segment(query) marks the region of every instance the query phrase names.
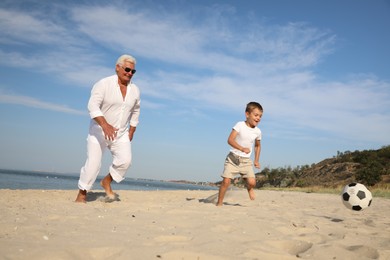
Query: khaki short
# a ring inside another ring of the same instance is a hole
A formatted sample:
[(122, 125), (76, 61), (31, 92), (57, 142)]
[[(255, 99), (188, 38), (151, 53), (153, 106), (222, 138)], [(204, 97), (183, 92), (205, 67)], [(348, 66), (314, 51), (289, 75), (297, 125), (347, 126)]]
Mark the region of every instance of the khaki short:
[(236, 175), (240, 174), (243, 178), (255, 178), (255, 175), (253, 169), (253, 163), (251, 159), (246, 157), (241, 157), (234, 154), (230, 152), (227, 156), (225, 160), (224, 167), (224, 171), (221, 177), (227, 178), (234, 179)]

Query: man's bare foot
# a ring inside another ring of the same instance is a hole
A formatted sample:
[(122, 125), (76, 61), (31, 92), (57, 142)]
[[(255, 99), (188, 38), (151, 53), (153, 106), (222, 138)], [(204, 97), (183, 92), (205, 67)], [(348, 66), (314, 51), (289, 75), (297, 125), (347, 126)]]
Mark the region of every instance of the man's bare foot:
[(86, 195), (87, 197), (86, 193), (87, 194), (86, 190), (79, 190), (79, 192), (76, 198), (75, 202), (80, 203), (86, 203)]
[(115, 195), (113, 191), (112, 192), (111, 183), (113, 179), (109, 173), (106, 177), (104, 177), (100, 183), (101, 187), (105, 190), (106, 195), (109, 197), (115, 197)]
[(251, 189), (249, 189), (248, 192), (249, 196), (251, 200), (255, 200), (255, 193), (253, 188)]

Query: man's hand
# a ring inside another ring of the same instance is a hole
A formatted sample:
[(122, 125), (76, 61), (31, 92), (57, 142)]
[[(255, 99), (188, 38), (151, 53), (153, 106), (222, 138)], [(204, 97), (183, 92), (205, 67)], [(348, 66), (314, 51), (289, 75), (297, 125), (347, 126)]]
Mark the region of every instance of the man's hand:
[(130, 141), (132, 141), (136, 128), (137, 127), (130, 126), (129, 131), (129, 137)]
[(107, 123), (101, 126), (103, 130), (105, 137), (106, 140), (112, 141), (116, 138), (118, 129)]

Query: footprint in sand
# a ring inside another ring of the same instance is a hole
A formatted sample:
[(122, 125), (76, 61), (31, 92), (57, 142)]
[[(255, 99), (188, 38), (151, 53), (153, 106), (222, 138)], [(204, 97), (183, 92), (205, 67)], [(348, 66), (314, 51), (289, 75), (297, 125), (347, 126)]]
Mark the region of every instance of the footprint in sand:
[(358, 255), (367, 257), (368, 258), (373, 259), (377, 259), (379, 258), (379, 254), (377, 250), (373, 248), (367, 246), (361, 245), (356, 245), (354, 246), (350, 246), (345, 248), (348, 250), (354, 252)]
[(270, 241), (267, 243), (273, 247), (277, 248), (290, 254), (296, 256), (305, 252), (310, 249), (313, 245), (314, 244), (305, 241), (295, 240), (287, 240), (283, 241)]

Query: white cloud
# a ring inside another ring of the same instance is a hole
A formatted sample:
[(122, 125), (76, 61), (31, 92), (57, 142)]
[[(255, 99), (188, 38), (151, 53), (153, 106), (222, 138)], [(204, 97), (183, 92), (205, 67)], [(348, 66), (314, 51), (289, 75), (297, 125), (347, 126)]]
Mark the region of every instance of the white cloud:
[(70, 82), (89, 87), (96, 79), (96, 75), (109, 75), (113, 73), (113, 68), (108, 68), (101, 65), (103, 55), (91, 49), (91, 43), (83, 38), (74, 27), (76, 25), (67, 23), (59, 17), (55, 19), (48, 13), (43, 13), (36, 10), (31, 12), (27, 11), (13, 11), (0, 8), (0, 41), (5, 47), (0, 50), (0, 62), (3, 66), (14, 67), (20, 69), (24, 68), (33, 71), (55, 75), (62, 80), (67, 80)]
[[(251, 75), (260, 69), (274, 72), (281, 69), (295, 69), (315, 65), (325, 54), (329, 53), (335, 37), (328, 32), (320, 31), (302, 24), (289, 24), (282, 26), (261, 25), (258, 30), (258, 24), (245, 24), (254, 30), (248, 31), (244, 30), (236, 31), (229, 29), (232, 25), (227, 18), (222, 24), (221, 19), (214, 20), (206, 18), (207, 24), (200, 21), (189, 21), (187, 17), (179, 13), (163, 17), (154, 13), (130, 10), (117, 7), (87, 6), (89, 7), (73, 9), (73, 18), (81, 31), (97, 42), (102, 43), (112, 48), (119, 48), (131, 51), (142, 57), (189, 68), (200, 68), (209, 70), (213, 73), (227, 73), (236, 75)], [(241, 57), (244, 52), (248, 56)], [(127, 24), (132, 29), (126, 29)], [(220, 24), (226, 26), (221, 29)], [(218, 24), (210, 24), (211, 21)], [(234, 68), (230, 72), (228, 68)]]
[(53, 38), (51, 35), (63, 34), (61, 28), (49, 21), (40, 20), (34, 17), (27, 13), (15, 11), (0, 9), (0, 25), (1, 27), (0, 42), (21, 45), (32, 43), (41, 43), (48, 44), (53, 43)]
[(81, 115), (89, 115), (84, 111), (76, 110), (63, 105), (55, 104), (47, 102), (42, 101), (37, 99), (26, 96), (11, 95), (7, 94), (0, 93), (0, 103), (7, 104), (11, 104), (18, 105), (35, 108), (53, 111), (70, 114)]
[[(180, 100), (177, 106), (195, 107), (193, 111), (199, 111), (204, 107), (216, 109), (242, 109), (243, 104), (250, 100), (259, 100), (264, 106), (265, 112), (271, 117), (284, 123), (278, 125), (284, 133), (295, 127), (303, 131), (315, 130), (328, 132), (354, 139), (366, 138), (370, 140), (381, 142), (390, 140), (384, 133), (389, 133), (389, 83), (368, 75), (337, 81), (323, 79), (311, 71), (332, 52), (337, 38), (331, 31), (319, 29), (304, 23), (291, 23), (276, 25), (262, 22), (251, 17), (237, 25), (234, 9), (226, 5), (215, 12), (212, 8), (204, 8), (202, 19), (189, 18), (188, 13), (168, 12), (164, 9), (159, 13), (140, 8), (124, 8), (113, 4), (97, 5), (70, 6), (67, 18), (57, 20), (36, 10), (32, 12), (9, 11), (0, 8), (0, 43), (7, 44), (19, 42), (37, 47), (35, 51), (22, 53), (17, 46), (9, 51), (0, 51), (0, 63), (4, 66), (24, 67), (55, 75), (60, 79), (89, 87), (98, 78), (112, 73), (111, 63), (103, 64), (107, 58), (101, 53), (107, 51), (113, 53), (131, 52), (141, 61), (138, 66), (151, 61), (148, 71), (137, 73), (135, 80), (142, 90), (144, 103), (147, 107), (165, 109), (171, 101)], [(23, 97), (28, 104), (50, 109), (62, 109), (53, 105)], [(195, 12), (192, 17), (198, 17)]]

